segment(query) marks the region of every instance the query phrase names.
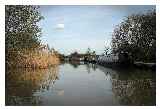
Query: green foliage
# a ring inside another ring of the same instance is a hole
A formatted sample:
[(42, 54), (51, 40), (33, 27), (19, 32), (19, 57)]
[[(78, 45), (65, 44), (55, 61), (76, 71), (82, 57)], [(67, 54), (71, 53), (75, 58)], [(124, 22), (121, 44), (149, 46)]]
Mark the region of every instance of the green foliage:
[(87, 48), (86, 55), (96, 55), (96, 51), (92, 50), (90, 49), (92, 48)]
[(112, 52), (115, 53), (121, 53), (123, 52), (128, 53), (128, 54), (133, 61), (140, 61), (155, 62), (156, 60), (156, 11), (154, 10), (144, 14), (138, 14), (129, 16), (115, 28), (112, 37)]
[(111, 54), (110, 53), (110, 48), (107, 46), (105, 46), (104, 54), (107, 55)]
[(91, 54), (91, 49), (89, 48), (87, 48), (86, 54), (89, 55)]
[(17, 64), (21, 62), (21, 61), (25, 61), (26, 57), (26, 53), (30, 53), (30, 51), (32, 51), (40, 47), (41, 43), (40, 40), (41, 30), (38, 26), (37, 23), (43, 18), (38, 10), (38, 6), (17, 5), (6, 5), (5, 8), (5, 38), (6, 56), (6, 65), (8, 66), (12, 66)]
[(9, 5), (5, 6), (5, 34), (6, 40), (5, 38), (6, 48), (7, 50), (12, 49), (20, 50), (23, 49), (32, 49), (37, 48), (40, 44), (40, 40), (39, 38), (41, 33), (41, 29), (38, 27), (37, 22), (38, 22), (43, 18), (40, 14), (38, 10), (38, 7), (36, 6), (17, 5), (16, 5)]

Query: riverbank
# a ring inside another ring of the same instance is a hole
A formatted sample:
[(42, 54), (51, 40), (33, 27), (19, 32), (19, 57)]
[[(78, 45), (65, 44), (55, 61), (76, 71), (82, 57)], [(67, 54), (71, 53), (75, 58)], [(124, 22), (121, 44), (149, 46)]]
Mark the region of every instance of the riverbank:
[(144, 69), (150, 69), (155, 70), (156, 68), (156, 63), (152, 63), (138, 62), (131, 63), (127, 62), (129, 63), (125, 62), (120, 62), (116, 61), (118, 62), (112, 62), (102, 61), (96, 60), (98, 61), (86, 61), (84, 62), (96, 64), (106, 67), (115, 68), (119, 68), (134, 67)]
[(148, 68), (155, 69), (156, 67), (156, 63), (149, 63), (139, 62), (135, 62), (133, 63), (136, 67), (143, 68)]

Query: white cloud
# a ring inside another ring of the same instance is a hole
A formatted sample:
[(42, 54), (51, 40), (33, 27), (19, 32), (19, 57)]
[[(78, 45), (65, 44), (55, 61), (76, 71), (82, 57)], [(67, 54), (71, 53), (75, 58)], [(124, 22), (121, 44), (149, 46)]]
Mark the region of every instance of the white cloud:
[(61, 30), (65, 29), (64, 28), (64, 24), (62, 23), (60, 23), (56, 25), (56, 29)]

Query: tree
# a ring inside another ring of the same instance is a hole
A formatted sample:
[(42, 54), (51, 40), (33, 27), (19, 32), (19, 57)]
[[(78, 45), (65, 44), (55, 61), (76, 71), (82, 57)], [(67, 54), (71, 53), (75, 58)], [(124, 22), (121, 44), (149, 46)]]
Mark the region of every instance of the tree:
[(39, 7), (37, 6), (16, 5), (15, 5), (6, 5), (5, 8), (5, 39), (6, 57), (6, 66), (11, 66), (16, 65), (26, 59), (26, 55), (25, 54), (31, 53), (30, 50), (34, 50), (40, 47), (41, 43), (40, 38), (41, 33), (41, 29), (38, 27), (37, 23), (43, 18), (38, 10)]
[(127, 53), (133, 61), (144, 61), (151, 62), (156, 61), (156, 14), (155, 10), (152, 11), (150, 11), (144, 14), (138, 14), (129, 16), (115, 28), (113, 33), (112, 36), (112, 52), (115, 53)]
[(91, 54), (91, 49), (89, 48), (87, 48), (86, 54), (89, 55)]
[(94, 51), (93, 50), (92, 55), (96, 55), (96, 52)]
[(39, 38), (41, 34), (41, 30), (38, 26), (37, 24), (43, 17), (41, 16), (37, 6), (33, 6), (19, 5), (8, 5), (6, 6), (5, 7), (5, 13), (6, 11), (5, 18), (5, 38), (6, 48), (7, 50), (12, 49), (20, 50), (23, 49), (32, 49), (37, 48), (40, 44), (40, 40)]
[(111, 54), (110, 53), (110, 48), (107, 46), (105, 46), (104, 54), (107, 55)]

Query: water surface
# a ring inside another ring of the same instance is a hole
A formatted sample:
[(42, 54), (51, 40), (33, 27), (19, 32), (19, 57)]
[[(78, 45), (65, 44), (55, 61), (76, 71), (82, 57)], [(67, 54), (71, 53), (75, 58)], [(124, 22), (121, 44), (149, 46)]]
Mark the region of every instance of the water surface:
[(56, 105), (60, 106), (67, 105), (109, 105), (154, 105), (156, 104), (156, 94), (155, 81), (156, 75), (155, 71), (149, 70), (143, 70), (135, 68), (129, 68), (117, 69), (105, 68), (101, 66), (93, 64), (73, 63), (67, 63), (59, 65), (46, 69), (37, 70), (25, 69), (6, 69), (6, 105)]

